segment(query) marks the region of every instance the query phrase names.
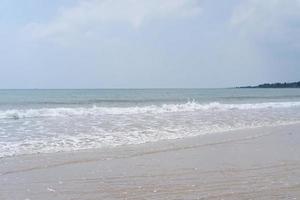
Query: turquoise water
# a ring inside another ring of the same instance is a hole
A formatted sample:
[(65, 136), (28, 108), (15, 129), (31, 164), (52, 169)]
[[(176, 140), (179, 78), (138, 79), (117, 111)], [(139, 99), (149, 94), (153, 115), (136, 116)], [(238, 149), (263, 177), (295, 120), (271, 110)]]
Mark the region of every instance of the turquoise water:
[(231, 130), (264, 126), (271, 126), (281, 124), (296, 123), (300, 121), (300, 89), (135, 89), (121, 89), (119, 90), (0, 90), (0, 157), (41, 152), (46, 153), (113, 146), (151, 142), (167, 139), (174, 139), (214, 133)]
[(0, 90), (0, 108), (14, 108), (18, 107), (23, 108), (27, 107), (30, 108), (57, 107), (61, 105), (74, 106), (87, 106), (91, 105), (112, 106), (145, 105), (149, 104), (174, 103), (184, 103), (188, 101), (196, 101), (200, 103), (216, 102), (229, 103), (238, 103), (280, 101), (300, 101), (300, 89), (111, 89), (101, 89), (97, 90)]

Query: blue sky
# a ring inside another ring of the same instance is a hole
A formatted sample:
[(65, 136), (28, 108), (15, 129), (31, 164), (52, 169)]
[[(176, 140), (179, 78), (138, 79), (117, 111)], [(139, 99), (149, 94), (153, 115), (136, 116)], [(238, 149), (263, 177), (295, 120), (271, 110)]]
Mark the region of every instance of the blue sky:
[(200, 87), (224, 87), (242, 85), (250, 85), (265, 82), (290, 81), (298, 81), (300, 76), (300, 0), (230, 0), (226, 1), (208, 0), (53, 0), (49, 1), (39, 0), (28, 0), (24, 1), (10, 0), (1, 0), (0, 9), (0, 88), (107, 88)]

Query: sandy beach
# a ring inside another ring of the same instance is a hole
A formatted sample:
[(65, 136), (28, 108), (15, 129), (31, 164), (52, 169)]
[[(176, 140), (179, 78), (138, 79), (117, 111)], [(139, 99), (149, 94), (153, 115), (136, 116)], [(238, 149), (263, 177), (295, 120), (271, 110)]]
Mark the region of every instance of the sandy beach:
[(2, 0), (0, 4), (0, 176), (0, 200), (300, 200), (300, 0), (243, 0), (237, 1), (169, 0)]
[(135, 199), (139, 200), (146, 199), (300, 199), (300, 124), (272, 127), (259, 128), (227, 132), (176, 140), (168, 140), (159, 142), (95, 150), (77, 151), (66, 153), (39, 154), (4, 158), (0, 159), (0, 200), (72, 200), (127, 199)]

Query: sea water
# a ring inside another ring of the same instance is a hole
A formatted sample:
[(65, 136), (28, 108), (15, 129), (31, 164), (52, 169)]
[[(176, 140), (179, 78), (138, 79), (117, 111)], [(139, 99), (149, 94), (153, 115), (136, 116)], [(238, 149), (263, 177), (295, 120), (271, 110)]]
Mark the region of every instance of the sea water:
[(162, 140), (183, 138), (222, 132), (230, 130), (244, 129), (257, 127), (296, 123), (300, 122), (300, 89), (111, 89), (100, 89), (98, 90), (0, 90), (0, 157), (19, 155), (23, 154), (46, 153), (117, 146), (122, 145), (131, 145)]

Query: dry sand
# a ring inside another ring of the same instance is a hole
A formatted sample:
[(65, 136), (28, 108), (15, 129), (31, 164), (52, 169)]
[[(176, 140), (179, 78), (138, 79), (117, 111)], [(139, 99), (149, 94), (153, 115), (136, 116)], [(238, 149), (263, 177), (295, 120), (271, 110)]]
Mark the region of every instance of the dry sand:
[(172, 140), (140, 145), (65, 153), (44, 154), (13, 157), (0, 159), (0, 200), (92, 200), (115, 199), (216, 199), (300, 199), (300, 124), (244, 130), (221, 133), (179, 140)]

